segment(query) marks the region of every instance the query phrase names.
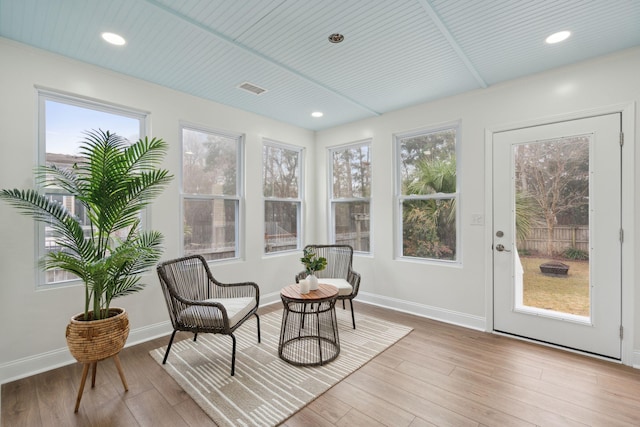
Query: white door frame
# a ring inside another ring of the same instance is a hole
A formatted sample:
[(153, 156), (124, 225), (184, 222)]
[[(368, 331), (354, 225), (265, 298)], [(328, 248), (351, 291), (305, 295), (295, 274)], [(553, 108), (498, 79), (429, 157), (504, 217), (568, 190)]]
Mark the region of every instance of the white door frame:
[(615, 105), (549, 117), (543, 117), (520, 122), (491, 126), (485, 129), (485, 232), (484, 240), (485, 250), (485, 296), (486, 332), (493, 332), (493, 283), (494, 279), (493, 270), (493, 252), (492, 248), (493, 238), (493, 188), (492, 175), (493, 167), (492, 142), (494, 133), (528, 127), (613, 113), (621, 113), (622, 121), (622, 131), (626, 137), (622, 152), (622, 224), (624, 232), (624, 241), (622, 247), (622, 323), (623, 331), (621, 362), (626, 365), (640, 365), (640, 354), (636, 355), (634, 361), (634, 299), (635, 269), (634, 265), (635, 257), (635, 220), (634, 216), (635, 206), (635, 103)]

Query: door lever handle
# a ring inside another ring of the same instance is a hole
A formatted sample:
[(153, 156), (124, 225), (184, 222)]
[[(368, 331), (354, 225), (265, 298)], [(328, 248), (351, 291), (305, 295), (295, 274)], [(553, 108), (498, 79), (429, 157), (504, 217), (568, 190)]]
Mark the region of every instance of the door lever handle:
[(497, 244), (496, 246), (496, 250), (500, 252), (511, 252), (511, 250), (506, 250), (503, 244)]

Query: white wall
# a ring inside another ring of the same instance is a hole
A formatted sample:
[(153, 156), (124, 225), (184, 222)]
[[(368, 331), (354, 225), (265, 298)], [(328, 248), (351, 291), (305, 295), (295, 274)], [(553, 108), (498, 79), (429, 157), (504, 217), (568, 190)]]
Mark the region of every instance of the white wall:
[[(490, 170), (486, 164), (487, 144), (485, 134), (511, 124), (545, 120), (591, 110), (602, 110), (614, 105), (631, 105), (631, 113), (625, 117), (626, 137), (625, 153), (631, 153), (639, 138), (633, 122), (638, 122), (637, 108), (634, 117), (633, 106), (640, 98), (640, 49), (636, 48), (610, 56), (430, 103), (419, 105), (373, 118), (319, 132), (316, 136), (316, 152), (320, 187), (315, 194), (320, 218), (326, 217), (326, 176), (327, 148), (372, 137), (372, 221), (374, 258), (358, 257), (353, 264), (362, 275), (362, 298), (380, 304), (482, 329), (492, 330), (491, 211)], [(462, 268), (397, 260), (394, 256), (393, 215), (394, 203), (393, 134), (459, 120), (461, 123), (461, 163)], [(626, 249), (623, 254), (624, 268), (624, 319), (626, 331), (624, 363), (640, 365), (640, 319), (634, 314), (640, 311), (640, 294), (634, 272), (635, 249), (640, 240), (637, 226), (638, 198), (634, 189), (640, 188), (633, 164), (638, 164), (640, 150), (635, 150), (635, 158), (625, 158)], [(471, 214), (484, 214), (484, 226), (471, 225)], [(320, 236), (327, 235), (327, 224), (321, 222)]]
[[(298, 261), (299, 253), (265, 258), (262, 253), (263, 213), (261, 193), (262, 137), (305, 147), (307, 154), (313, 143), (313, 132), (201, 99), (35, 49), (0, 38), (0, 157), (0, 188), (28, 188), (34, 186), (32, 173), (36, 157), (37, 107), (35, 85), (150, 112), (150, 135), (165, 139), (171, 144), (165, 165), (176, 177), (170, 186), (151, 208), (151, 227), (165, 233), (164, 259), (180, 256), (179, 215), (179, 179), (181, 156), (179, 141), (179, 120), (214, 128), (245, 134), (246, 168), (246, 251), (244, 260), (216, 265), (214, 272), (221, 281), (255, 281), (261, 286), (262, 302), (279, 300), (279, 288), (293, 281), (294, 275), (302, 268)], [(36, 291), (35, 237), (33, 221), (2, 201), (0, 205), (0, 331), (0, 383), (73, 360), (67, 350), (64, 335), (69, 318), (83, 309), (83, 292), (80, 286)], [(128, 344), (170, 331), (166, 309), (155, 272), (151, 271), (143, 280), (149, 285), (144, 291), (115, 301), (115, 305), (125, 307), (129, 313), (132, 329)], [(316, 230), (309, 226), (305, 231), (311, 240)]]
[[(596, 60), (431, 103), (421, 105), (317, 133), (312, 132), (170, 90), (158, 86), (8, 41), (0, 38), (0, 188), (26, 188), (33, 185), (32, 171), (36, 156), (37, 106), (35, 85), (151, 112), (151, 135), (163, 138), (172, 144), (165, 165), (176, 175), (180, 169), (178, 120), (246, 134), (246, 259), (214, 266), (214, 271), (222, 281), (253, 280), (260, 284), (264, 302), (277, 301), (279, 288), (290, 281), (299, 269), (298, 253), (265, 258), (262, 254), (261, 137), (307, 147), (307, 175), (314, 176), (315, 187), (307, 187), (305, 241), (327, 241), (326, 147), (372, 138), (373, 173), (372, 238), (374, 257), (357, 256), (353, 265), (363, 276), (360, 299), (480, 329), (490, 327), (490, 238), (486, 235), (490, 225), (485, 159), (485, 130), (509, 124), (568, 114), (615, 104), (636, 103), (640, 96), (640, 48)], [(393, 250), (393, 134), (461, 119), (462, 267), (449, 267), (395, 260)], [(0, 203), (0, 321), (3, 325), (0, 340), (0, 383), (72, 361), (64, 341), (64, 330), (69, 318), (82, 309), (83, 296), (81, 287), (35, 291), (34, 223), (4, 203)], [(129, 311), (132, 328), (129, 344), (168, 331), (166, 310), (154, 272), (144, 277), (149, 285), (143, 292), (116, 301)], [(165, 259), (180, 255), (178, 184), (177, 179), (152, 207), (152, 227), (166, 234)], [(640, 326), (635, 314), (640, 310), (640, 292), (636, 292), (628, 315), (634, 335), (628, 341), (632, 349), (640, 349)], [(471, 214), (485, 214), (485, 226), (470, 226)], [(636, 231), (626, 243), (634, 248), (640, 240), (640, 229), (630, 225)], [(633, 291), (637, 288), (633, 269), (624, 277)], [(632, 191), (630, 199), (636, 213), (640, 211), (638, 199)], [(629, 145), (639, 140), (637, 133), (626, 137)], [(632, 173), (631, 188), (640, 188), (637, 178)], [(640, 150), (636, 150), (634, 162), (638, 165)]]

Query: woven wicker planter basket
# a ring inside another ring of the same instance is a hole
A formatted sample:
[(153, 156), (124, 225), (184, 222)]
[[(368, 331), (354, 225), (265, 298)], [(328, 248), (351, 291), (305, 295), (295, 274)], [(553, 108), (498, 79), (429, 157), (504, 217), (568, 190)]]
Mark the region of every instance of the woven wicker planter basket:
[(128, 315), (123, 308), (110, 308), (109, 312), (111, 316), (105, 319), (86, 321), (82, 320), (84, 313), (80, 313), (72, 317), (66, 329), (66, 336), (68, 347), (71, 353), (78, 362), (85, 363), (90, 363), (99, 361), (118, 354), (124, 346), (128, 337), (129, 331), (129, 324)]

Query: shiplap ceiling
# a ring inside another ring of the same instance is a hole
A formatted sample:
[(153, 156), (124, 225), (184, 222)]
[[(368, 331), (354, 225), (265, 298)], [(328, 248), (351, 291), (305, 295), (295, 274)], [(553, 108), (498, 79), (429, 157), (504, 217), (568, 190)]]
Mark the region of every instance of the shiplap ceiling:
[[(430, 101), (640, 45), (640, 0), (228, 0), (0, 0), (0, 36), (217, 102), (313, 130), (324, 129), (420, 103)], [(107, 30), (124, 36), (128, 43), (121, 48), (106, 44), (99, 36)], [(563, 43), (548, 46), (544, 41), (548, 34), (568, 29), (573, 35)], [(258, 96), (236, 88), (245, 81), (268, 90)], [(346, 39), (338, 45), (327, 41), (331, 33), (342, 33)], [(324, 118), (311, 118), (312, 111), (324, 111)]]

